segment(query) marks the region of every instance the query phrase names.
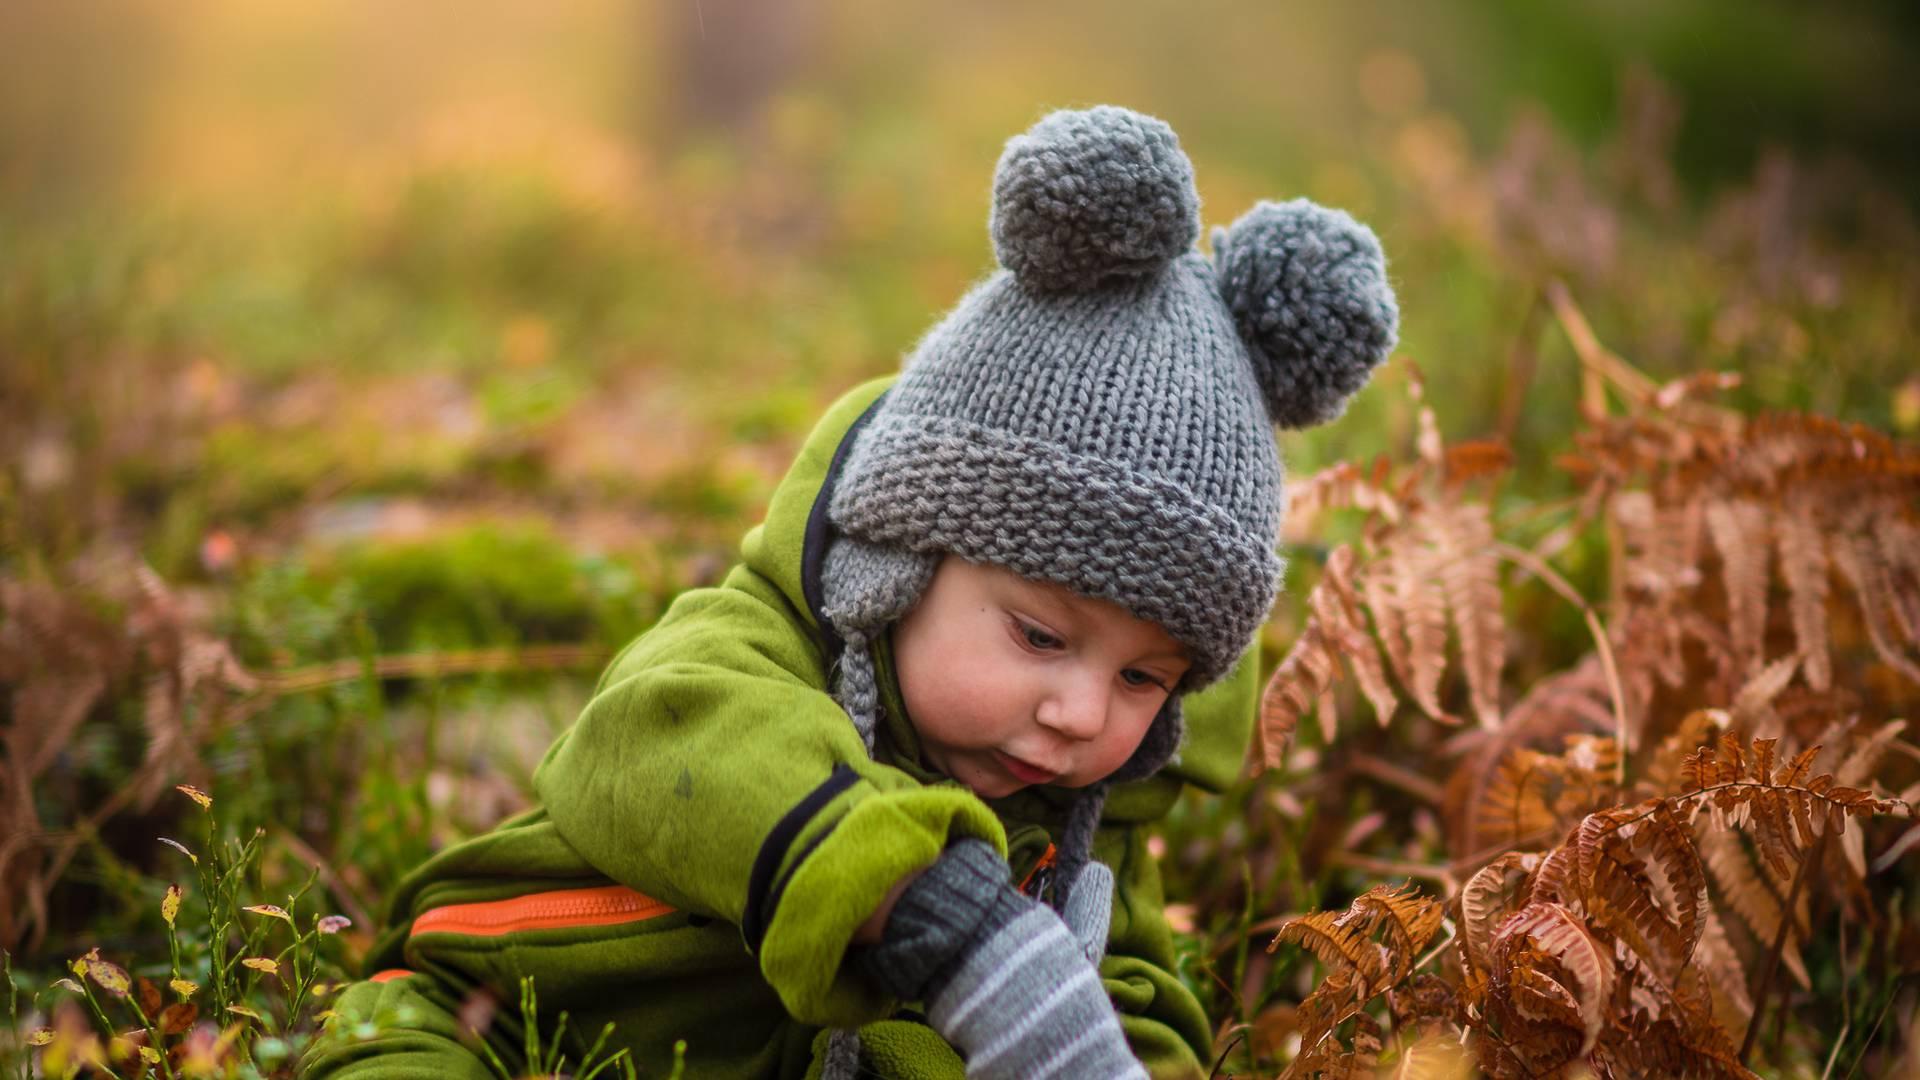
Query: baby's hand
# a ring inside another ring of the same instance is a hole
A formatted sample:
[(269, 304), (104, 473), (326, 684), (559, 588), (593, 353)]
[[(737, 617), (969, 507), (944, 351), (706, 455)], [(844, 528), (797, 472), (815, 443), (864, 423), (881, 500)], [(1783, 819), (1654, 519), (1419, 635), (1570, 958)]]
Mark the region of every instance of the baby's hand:
[(1073, 930), (1049, 908), (1019, 893), (1008, 881), (1007, 863), (984, 841), (958, 841), (898, 898), (881, 944), (858, 957), (870, 976), (902, 1000), (924, 1000), (930, 1024), (963, 1054), (972, 1080), (1009, 1080), (1040, 1075), (1143, 1078), (1091, 959), (1103, 950), (1111, 910), (1112, 874), (1099, 864), (1088, 864), (1068, 901), (1078, 923)]

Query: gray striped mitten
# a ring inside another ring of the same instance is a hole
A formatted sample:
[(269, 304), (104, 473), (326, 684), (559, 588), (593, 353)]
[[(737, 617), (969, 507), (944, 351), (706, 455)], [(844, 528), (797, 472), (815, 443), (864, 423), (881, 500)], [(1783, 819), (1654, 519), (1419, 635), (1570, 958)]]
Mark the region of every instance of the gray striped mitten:
[[(963, 1055), (971, 1080), (1041, 1080), (1048, 1077), (1146, 1079), (1126, 1042), (1114, 1009), (1083, 944), (1054, 911), (1020, 893), (1009, 884), (1007, 863), (986, 843), (968, 839), (955, 843), (903, 893), (888, 919), (882, 943), (853, 954), (865, 972), (898, 998), (926, 1002), (930, 1024)], [(1104, 890), (1086, 890), (1111, 895), (1110, 875)]]

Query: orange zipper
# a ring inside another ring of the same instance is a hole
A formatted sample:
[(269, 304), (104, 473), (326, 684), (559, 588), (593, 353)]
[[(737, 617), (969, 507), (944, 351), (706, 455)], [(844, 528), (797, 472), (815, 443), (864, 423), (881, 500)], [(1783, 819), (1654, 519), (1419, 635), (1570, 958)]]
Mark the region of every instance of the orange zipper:
[(1026, 893), (1039, 873), (1054, 866), (1057, 860), (1057, 850), (1054, 844), (1049, 843), (1046, 849), (1034, 866), (1023, 879), (1018, 888), (1019, 892)]
[(541, 892), (496, 901), (454, 904), (433, 908), (415, 917), (409, 937), (432, 931), (480, 936), (498, 936), (521, 931), (611, 925), (641, 921), (672, 913), (673, 907), (625, 886), (608, 886)]

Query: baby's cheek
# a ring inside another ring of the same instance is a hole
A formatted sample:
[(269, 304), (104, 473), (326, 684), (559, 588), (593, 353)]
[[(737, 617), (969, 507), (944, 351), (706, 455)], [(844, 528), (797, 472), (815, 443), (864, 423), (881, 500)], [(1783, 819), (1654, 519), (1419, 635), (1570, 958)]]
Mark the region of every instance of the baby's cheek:
[(1143, 740), (1159, 710), (1159, 703), (1155, 702), (1150, 709), (1143, 705), (1131, 712), (1110, 746), (1106, 748), (1105, 762), (1109, 773), (1124, 765)]

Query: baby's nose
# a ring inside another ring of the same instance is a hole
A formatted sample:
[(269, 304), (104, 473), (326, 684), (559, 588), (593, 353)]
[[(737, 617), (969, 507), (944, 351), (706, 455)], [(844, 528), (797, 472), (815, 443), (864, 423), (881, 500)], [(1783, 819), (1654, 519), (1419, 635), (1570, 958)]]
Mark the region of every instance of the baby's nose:
[(1068, 737), (1084, 741), (1097, 737), (1105, 727), (1109, 701), (1106, 691), (1082, 686), (1064, 689), (1050, 697), (1041, 707), (1038, 718), (1041, 724)]

